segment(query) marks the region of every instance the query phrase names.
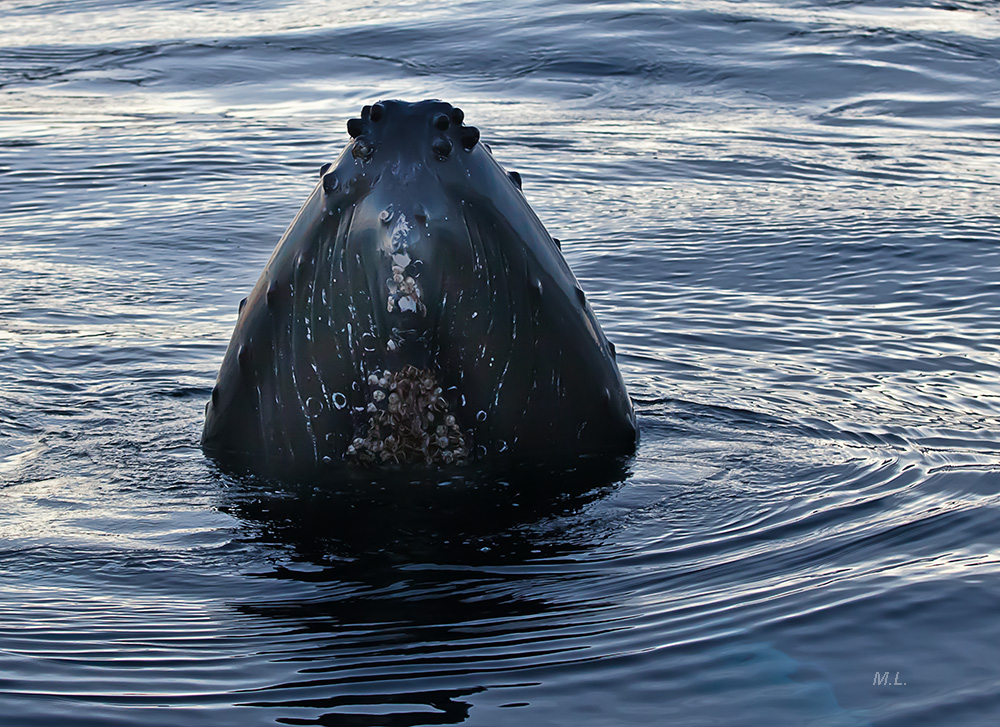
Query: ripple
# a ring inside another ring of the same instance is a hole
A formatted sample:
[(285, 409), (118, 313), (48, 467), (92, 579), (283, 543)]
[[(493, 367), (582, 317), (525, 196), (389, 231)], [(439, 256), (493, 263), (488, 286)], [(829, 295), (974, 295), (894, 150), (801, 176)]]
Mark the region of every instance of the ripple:
[[(573, 2), (355, 4), (348, 8), (317, 2), (191, 3), (18, 2), (5, 9), (0, 56), (0, 197), (0, 381), (0, 710), (19, 725), (476, 724), (731, 724), (735, 713), (756, 725), (983, 724), (996, 712), (997, 444), (1000, 423), (997, 208), (997, 12), (981, 3), (728, 2), (585, 5)], [(376, 97), (440, 96), (460, 104), (482, 129), (499, 163), (523, 172), (525, 194), (556, 237), (610, 338), (640, 415), (641, 443), (636, 457), (610, 472), (541, 473), (288, 487), (220, 473), (198, 450), (203, 407), (238, 309), (284, 227), (348, 137), (342, 121)], [(886, 672), (907, 686), (877, 683)]]

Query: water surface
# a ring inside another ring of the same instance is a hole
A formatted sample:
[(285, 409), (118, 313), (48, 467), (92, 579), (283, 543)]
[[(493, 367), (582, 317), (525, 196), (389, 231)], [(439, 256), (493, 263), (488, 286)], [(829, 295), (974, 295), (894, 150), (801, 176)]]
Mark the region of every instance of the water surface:
[[(305, 1), (214, 2), (14, 1), (0, 7), (0, 707), (7, 725), (595, 725), (987, 725), (1000, 711), (1000, 527), (1000, 217), (1000, 12), (989, 2), (447, 2), (337, 4)], [(640, 414), (641, 448), (621, 470), (349, 488), (278, 487), (223, 475), (197, 449), (204, 407), (242, 299), (325, 163), (347, 143), (345, 123), (365, 102), (440, 97), (462, 107), (502, 164), (523, 174), (525, 194), (565, 251), (611, 341)]]

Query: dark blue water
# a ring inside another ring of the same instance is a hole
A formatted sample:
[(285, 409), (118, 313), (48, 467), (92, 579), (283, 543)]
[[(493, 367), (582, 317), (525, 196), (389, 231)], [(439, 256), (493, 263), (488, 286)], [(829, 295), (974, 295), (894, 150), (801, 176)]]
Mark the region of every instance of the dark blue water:
[[(224, 2), (10, 1), (0, 7), (0, 722), (6, 725), (342, 725), (993, 725), (1000, 709), (1000, 11), (993, 2), (537, 2)], [(641, 448), (621, 471), (524, 478), (289, 488), (221, 475), (197, 448), (203, 412), (238, 306), (325, 163), (347, 143), (345, 123), (365, 102), (439, 97), (461, 106), (504, 165), (523, 174), (525, 194), (562, 246), (612, 342), (640, 414)]]

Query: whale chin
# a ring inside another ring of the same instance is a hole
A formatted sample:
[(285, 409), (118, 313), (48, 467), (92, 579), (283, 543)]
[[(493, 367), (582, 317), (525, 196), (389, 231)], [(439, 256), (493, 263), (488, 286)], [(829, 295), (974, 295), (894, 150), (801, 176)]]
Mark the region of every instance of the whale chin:
[(205, 452), (231, 465), (268, 475), (301, 475), (369, 469), (570, 462), (581, 457), (621, 457), (633, 453), (637, 439), (635, 415), (616, 364), (614, 354), (560, 250), (524, 199), (519, 175), (504, 171), (459, 109), (440, 101), (381, 101), (347, 123), (352, 140), (334, 164), (322, 167), (320, 180), (284, 235), (244, 304), (207, 407), (202, 443)]

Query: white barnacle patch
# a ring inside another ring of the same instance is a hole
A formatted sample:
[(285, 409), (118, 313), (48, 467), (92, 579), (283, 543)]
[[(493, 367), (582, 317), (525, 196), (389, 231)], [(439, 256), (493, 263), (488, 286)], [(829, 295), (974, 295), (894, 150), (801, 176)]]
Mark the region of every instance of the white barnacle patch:
[(426, 308), (423, 302), (421, 289), (414, 276), (406, 274), (406, 269), (409, 264), (410, 258), (405, 253), (401, 255), (393, 255), (392, 276), (386, 282), (388, 292), (387, 303), (387, 309), (390, 313), (397, 310), (401, 312), (426, 313)]
[(407, 250), (411, 243), (410, 234), (413, 229), (405, 215), (401, 213), (395, 219), (389, 235), (389, 254), (391, 266), (391, 276), (386, 281), (387, 294), (386, 307), (388, 312), (405, 312), (426, 314), (426, 308), (422, 299), (422, 291), (416, 280), (420, 264), (420, 260), (414, 260)]
[(393, 252), (404, 249), (409, 243), (409, 234), (412, 229), (407, 219), (405, 214), (401, 213), (396, 218), (389, 235), (389, 241)]

